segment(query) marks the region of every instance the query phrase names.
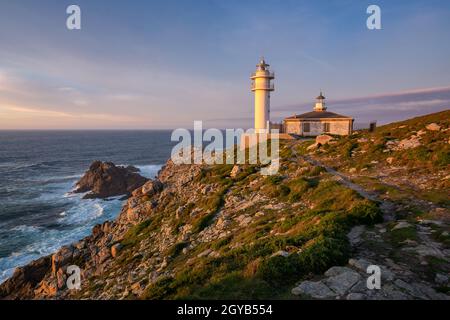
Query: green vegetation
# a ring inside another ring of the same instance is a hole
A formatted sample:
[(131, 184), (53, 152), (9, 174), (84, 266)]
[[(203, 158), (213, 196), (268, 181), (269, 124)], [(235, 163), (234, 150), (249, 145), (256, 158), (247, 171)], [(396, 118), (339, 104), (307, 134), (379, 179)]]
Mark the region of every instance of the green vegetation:
[(403, 228), (395, 230), (392, 230), (389, 235), (389, 237), (392, 243), (396, 246), (401, 246), (404, 241), (408, 240), (417, 241), (418, 239), (417, 231), (416, 231), (415, 227), (411, 227)]
[[(362, 223), (371, 224), (380, 222), (382, 216), (377, 204), (364, 199), (354, 192), (334, 181), (328, 179), (328, 174), (324, 174), (322, 169), (312, 169), (323, 174), (319, 176), (288, 178), (280, 175), (262, 178), (262, 189), (266, 188), (278, 190), (278, 195), (274, 195), (280, 203), (290, 203), (294, 197), (299, 201), (308, 201), (313, 203), (313, 209), (289, 209), (277, 211), (265, 210), (265, 215), (256, 223), (249, 225), (237, 233), (197, 248), (190, 256), (179, 255), (186, 244), (178, 243), (170, 249), (171, 255), (179, 257), (174, 261), (178, 270), (173, 277), (161, 279), (146, 289), (143, 299), (205, 299), (209, 298), (220, 299), (228, 298), (237, 299), (252, 298), (256, 299), (288, 297), (291, 285), (311, 273), (320, 273), (333, 265), (346, 263), (349, 256), (349, 246), (346, 234), (352, 226)], [(221, 203), (216, 196), (222, 199), (226, 192), (222, 189), (198, 205), (207, 205), (214, 211), (221, 207)], [(208, 247), (220, 253), (218, 256), (197, 258), (195, 263), (190, 265), (186, 264), (186, 258), (198, 255)], [(207, 216), (203, 216), (194, 229), (198, 231), (208, 225)], [(288, 257), (272, 255), (281, 250), (290, 252)], [(259, 208), (248, 208), (247, 215), (256, 212)], [(216, 176), (213, 174), (208, 177), (214, 181)]]

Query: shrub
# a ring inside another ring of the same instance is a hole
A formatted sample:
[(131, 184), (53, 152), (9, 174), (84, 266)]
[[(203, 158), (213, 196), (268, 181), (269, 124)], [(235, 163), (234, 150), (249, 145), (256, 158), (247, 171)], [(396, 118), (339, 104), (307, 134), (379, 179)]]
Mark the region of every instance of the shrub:
[(279, 175), (274, 175), (266, 177), (265, 182), (267, 184), (272, 185), (276, 185), (280, 184), (283, 179), (283, 177)]
[(365, 200), (359, 202), (351, 209), (349, 213), (349, 217), (351, 220), (351, 224), (363, 224), (372, 225), (377, 223), (381, 223), (383, 220), (383, 216), (382, 212), (377, 204), (371, 201), (365, 199)]
[(288, 186), (284, 185), (280, 185), (279, 188), (280, 194), (281, 196), (285, 196), (290, 195), (288, 194), (292, 191), (291, 190)]
[(178, 242), (170, 248), (169, 247), (168, 254), (169, 256), (174, 257), (178, 256), (182, 251), (185, 248), (190, 244), (187, 242)]

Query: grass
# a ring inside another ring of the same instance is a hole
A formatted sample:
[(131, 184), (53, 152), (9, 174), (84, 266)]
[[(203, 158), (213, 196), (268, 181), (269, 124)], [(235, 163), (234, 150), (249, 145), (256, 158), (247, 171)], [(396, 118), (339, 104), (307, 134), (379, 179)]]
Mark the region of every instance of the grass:
[[(304, 209), (294, 212), (289, 209), (280, 212), (265, 210), (265, 215), (256, 223), (251, 224), (239, 232), (196, 249), (191, 256), (197, 254), (208, 247), (221, 253), (218, 257), (205, 257), (196, 260), (195, 264), (189, 266), (184, 263), (189, 256), (180, 256), (175, 261), (178, 271), (171, 277), (162, 278), (145, 290), (144, 299), (273, 299), (289, 297), (289, 292), (292, 284), (312, 273), (321, 273), (331, 266), (344, 264), (349, 258), (349, 246), (346, 234), (353, 225), (361, 223), (374, 224), (381, 220), (381, 212), (376, 204), (362, 198), (354, 192), (333, 181), (327, 180), (326, 174), (318, 178), (306, 177), (290, 179), (280, 176), (264, 178), (263, 187), (280, 188), (279, 201), (289, 201), (292, 192), (298, 193), (301, 200), (314, 201), (314, 209)], [(185, 244), (178, 243), (170, 249), (170, 254), (175, 255), (181, 251)], [(292, 253), (287, 257), (271, 255), (280, 250), (288, 250)], [(275, 236), (270, 231), (283, 232), (283, 235)], [(249, 212), (255, 212), (259, 208), (251, 208)], [(214, 201), (216, 210), (218, 202)]]
[[(371, 161), (375, 160), (381, 162), (385, 162), (388, 157), (394, 157), (395, 165), (413, 168), (421, 168), (433, 172), (439, 169), (445, 169), (450, 163), (450, 146), (447, 142), (448, 138), (448, 133), (442, 130), (449, 127), (450, 123), (450, 110), (445, 111), (378, 127), (374, 132), (363, 131), (348, 137), (335, 137), (335, 144), (331, 147), (321, 149), (320, 155), (334, 159), (339, 159), (339, 163), (340, 167), (355, 168), (359, 169), (370, 166)], [(421, 145), (417, 148), (385, 152), (387, 149), (387, 141), (399, 141), (404, 139), (408, 139), (414, 134), (421, 130), (425, 133), (420, 136)], [(441, 131), (430, 131), (425, 128), (429, 123), (436, 123), (442, 127)], [(311, 143), (305, 142), (297, 149), (304, 152), (305, 148)], [(360, 138), (366, 138), (367, 142), (359, 143)]]
[(389, 232), (389, 237), (392, 244), (397, 247), (402, 246), (402, 242), (406, 241), (407, 240), (417, 241), (418, 237), (417, 232), (414, 226), (410, 226), (412, 227), (403, 228), (395, 230), (391, 230), (390, 234)]

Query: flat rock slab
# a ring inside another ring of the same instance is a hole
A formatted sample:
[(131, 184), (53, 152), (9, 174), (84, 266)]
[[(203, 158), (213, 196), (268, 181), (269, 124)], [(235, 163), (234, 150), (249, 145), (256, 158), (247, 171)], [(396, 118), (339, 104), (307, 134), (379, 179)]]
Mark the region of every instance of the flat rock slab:
[(351, 269), (347, 267), (337, 266), (333, 266), (325, 272), (325, 276), (330, 277), (336, 276), (341, 274), (344, 273), (353, 271)]
[(291, 290), (292, 294), (297, 295), (303, 295), (316, 299), (325, 299), (334, 298), (337, 294), (331, 290), (324, 283), (320, 282), (304, 281), (297, 287)]
[(361, 278), (360, 274), (354, 271), (347, 271), (342, 273), (335, 276), (330, 277), (323, 281), (328, 287), (339, 295), (343, 295), (347, 293)]
[(397, 223), (392, 229), (392, 230), (396, 230), (410, 227), (412, 226), (411, 224), (405, 221), (401, 221)]
[(367, 267), (371, 265), (372, 263), (364, 259), (355, 259), (351, 258), (348, 262), (350, 266), (352, 266), (357, 269), (365, 273), (366, 271), (367, 273)]

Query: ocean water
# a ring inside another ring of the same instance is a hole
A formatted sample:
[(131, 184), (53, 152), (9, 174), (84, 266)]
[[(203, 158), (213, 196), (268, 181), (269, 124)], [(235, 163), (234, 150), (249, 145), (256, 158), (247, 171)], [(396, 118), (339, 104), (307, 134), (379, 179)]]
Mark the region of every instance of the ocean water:
[(0, 131), (0, 283), (11, 276), (15, 268), (40, 257), (52, 253), (62, 246), (77, 241), (90, 234), (93, 225), (116, 218), (123, 204), (119, 197), (104, 200), (96, 199), (82, 199), (82, 195), (71, 193), (76, 182), (83, 174), (94, 160), (111, 161), (119, 165), (133, 165), (140, 169), (143, 176), (153, 178), (169, 157), (174, 143), (169, 140), (171, 132), (166, 131)]

